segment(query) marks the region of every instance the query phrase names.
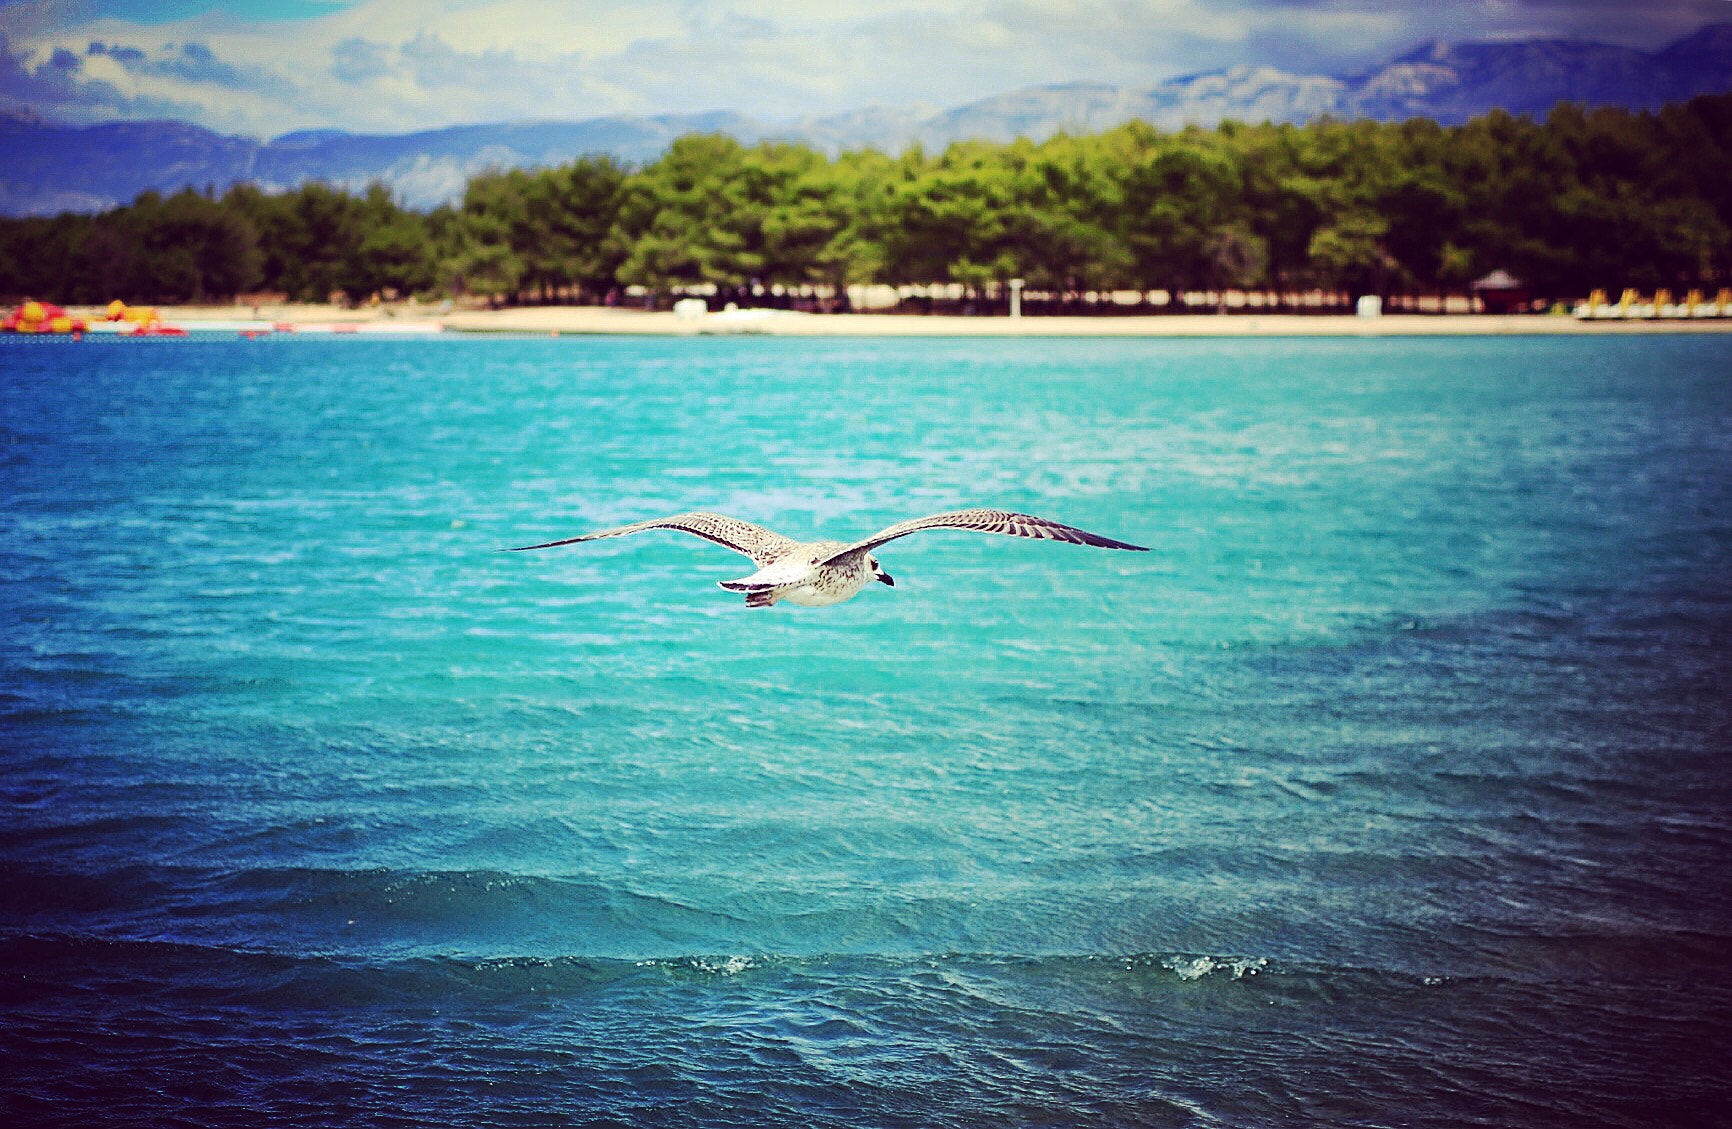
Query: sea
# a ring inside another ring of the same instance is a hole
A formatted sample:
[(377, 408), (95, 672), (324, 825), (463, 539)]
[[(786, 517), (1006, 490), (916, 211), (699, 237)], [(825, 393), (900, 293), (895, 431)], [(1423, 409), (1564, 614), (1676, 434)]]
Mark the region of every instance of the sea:
[[(18, 1126), (1619, 1127), (1728, 1125), (1732, 1083), (1732, 335), (1433, 338), (1052, 339), (518, 338), (0, 342), (0, 1124)], [(666, 531), (519, 554), (500, 550), (688, 510), (721, 510), (799, 538), (856, 539), (902, 519), (972, 505), (1018, 509), (1152, 548), (1141, 554), (936, 530), (879, 549), (893, 579), (835, 607), (751, 609), (716, 585), (754, 566), (703, 539)]]

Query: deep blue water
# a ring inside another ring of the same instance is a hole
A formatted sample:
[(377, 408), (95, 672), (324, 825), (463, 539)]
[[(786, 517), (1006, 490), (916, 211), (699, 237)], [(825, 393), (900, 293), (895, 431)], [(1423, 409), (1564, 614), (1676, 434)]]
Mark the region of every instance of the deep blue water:
[[(0, 1120), (8, 1125), (1627, 1126), (1712, 1124), (1732, 1094), (1732, 338), (1190, 341), (518, 340), (0, 343)], [(753, 566), (703, 540), (662, 533), (523, 555), (495, 550), (694, 507), (727, 510), (799, 537), (862, 535), (902, 518), (967, 504), (1017, 507), (1156, 548), (1140, 555), (953, 533), (920, 534), (879, 552), (897, 581), (835, 608), (750, 610), (714, 585)]]

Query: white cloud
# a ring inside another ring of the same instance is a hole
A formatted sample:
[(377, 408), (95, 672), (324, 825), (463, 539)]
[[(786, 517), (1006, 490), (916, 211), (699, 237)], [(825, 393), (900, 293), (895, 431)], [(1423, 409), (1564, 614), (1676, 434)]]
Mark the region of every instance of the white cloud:
[[(258, 22), (218, 13), (171, 23), (138, 23), (122, 18), (68, 19), (76, 5), (36, 0), (0, 6), (0, 25), (12, 54), (0, 106), (37, 100), (41, 113), (90, 120), (171, 113), (220, 129), (266, 135), (315, 126), (393, 132), (499, 119), (585, 118), (607, 114), (731, 109), (767, 118), (796, 118), (880, 104), (930, 103), (954, 105), (1028, 85), (1085, 80), (1135, 85), (1239, 62), (1269, 63), (1295, 70), (1342, 69), (1383, 59), (1423, 39), (1543, 33), (1584, 34), (1597, 24), (1630, 35), (1621, 8), (1602, 0), (1478, 0), (1456, 4), (1399, 0), (883, 0), (791, 5), (784, 0), (647, 0), (631, 5), (601, 0), (372, 0), (303, 20)], [(1651, 35), (1665, 38), (1728, 12), (1723, 0), (1671, 0), (1642, 6)], [(131, 61), (88, 51), (93, 41), (141, 54)], [(55, 66), (56, 49), (78, 56), (82, 67)]]

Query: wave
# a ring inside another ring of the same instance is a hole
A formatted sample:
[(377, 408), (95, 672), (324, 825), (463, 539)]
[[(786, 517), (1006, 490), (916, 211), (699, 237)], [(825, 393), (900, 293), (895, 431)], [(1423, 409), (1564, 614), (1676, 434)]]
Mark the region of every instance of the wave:
[[(1712, 883), (1693, 886), (1695, 911), (1668, 917), (1651, 905), (1599, 916), (1535, 910), (1512, 902), (1461, 920), (1432, 913), (1419, 920), (1332, 911), (1330, 902), (1288, 910), (1278, 937), (1259, 901), (1291, 889), (1280, 868), (1224, 848), (1152, 852), (1138, 867), (1170, 876), (1165, 885), (1137, 885), (1136, 895), (1083, 889), (1064, 874), (1003, 889), (983, 903), (974, 887), (904, 889), (883, 885), (846, 898), (826, 889), (798, 892), (746, 883), (720, 891), (686, 887), (702, 903), (610, 879), (473, 870), (165, 865), (87, 858), (83, 867), (41, 860), (61, 839), (36, 828), (0, 833), (0, 859), (9, 856), (7, 881), (0, 884), (0, 933), (195, 944), (227, 951), (334, 957), (361, 963), (409, 959), (662, 961), (663, 967), (744, 971), (784, 960), (880, 954), (993, 954), (994, 962), (1128, 960), (1126, 971), (1208, 981), (1255, 978), (1265, 972), (1335, 975), (1360, 964), (1412, 979), (1490, 976), (1536, 983), (1602, 978), (1692, 980), (1718, 975), (1729, 934), (1708, 909), (1716, 896)], [(1310, 879), (1349, 890), (1380, 883), (1390, 860), (1374, 853), (1339, 852), (1310, 864)], [(1463, 860), (1440, 856), (1401, 861), (1415, 890), (1472, 882), (1493, 888)], [(133, 814), (78, 824), (74, 838), (160, 834), (169, 816)], [(1229, 875), (1236, 886), (1202, 905), (1184, 886)], [(1718, 828), (1682, 826), (1673, 835), (1712, 846)], [(1237, 938), (1249, 951), (1201, 949), (1222, 937)], [(1029, 938), (1044, 940), (1052, 951), (1029, 954)]]
[[(497, 951), (516, 939), (536, 949), (575, 944), (603, 950), (621, 937), (658, 938), (670, 944), (739, 931), (729, 915), (690, 906), (663, 895), (633, 891), (579, 878), (532, 876), (485, 870), (439, 871), (289, 867), (243, 868), (127, 865), (83, 871), (16, 865), (10, 881), (0, 885), (0, 919), (75, 933), (91, 929), (126, 935), (165, 933), (201, 942), (231, 943), (235, 938), (271, 937), (299, 952), (418, 952), (432, 948)], [(135, 816), (124, 819), (127, 833), (137, 834), (137, 824), (167, 817)]]
[[(1402, 969), (1237, 954), (1160, 951), (1128, 953), (1019, 953), (978, 952), (838, 953), (701, 952), (640, 957), (589, 955), (479, 957), (455, 953), (399, 957), (333, 952), (296, 952), (98, 933), (0, 931), (0, 968), (29, 969), (32, 987), (101, 987), (106, 991), (192, 990), (203, 996), (217, 988), (279, 1002), (442, 1000), (464, 995), (549, 998), (582, 995), (623, 983), (902, 983), (921, 980), (960, 986), (970, 977), (983, 981), (1059, 984), (1106, 993), (1198, 990), (1250, 992), (1262, 1003), (1393, 997), (1466, 988), (1543, 993), (1560, 987), (1517, 973), (1421, 974)], [(1732, 986), (1706, 968), (1693, 982), (1709, 994)], [(1662, 959), (1655, 959), (1650, 983), (1657, 986), (1667, 979)], [(1720, 950), (1718, 939), (1698, 938), (1704, 949)]]
[(550, 998), (584, 995), (625, 983), (698, 984), (734, 981), (963, 984), (959, 977), (1028, 982), (1047, 980), (1075, 985), (1183, 988), (1256, 984), (1259, 990), (1314, 992), (1326, 983), (1407, 991), (1454, 982), (1451, 978), (1318, 965), (1241, 955), (1164, 952), (1120, 954), (1024, 954), (947, 952), (888, 954), (689, 953), (637, 958), (577, 955), (473, 958), (449, 954), (395, 958), (329, 953), (290, 953), (175, 940), (65, 933), (0, 933), (0, 968), (30, 970), (28, 986), (11, 983), (13, 1002), (30, 992), (57, 993), (73, 988), (99, 990), (106, 996), (187, 992), (206, 1000), (309, 1005), (451, 1000), (461, 996)]
[(669, 1125), (963, 1125), (1042, 1123), (1170, 1126), (1488, 1123), (1626, 1125), (1635, 1099), (1652, 1112), (1652, 1081), (1662, 1069), (1677, 1111), (1712, 1108), (1732, 997), (1724, 977), (1694, 986), (1534, 985), (1489, 978), (1418, 978), (1397, 972), (1218, 953), (1048, 954), (690, 954), (638, 960), (574, 956), (469, 960), (450, 955), (387, 959), (265, 952), (171, 941), (29, 934), (0, 937), (0, 1045), (18, 1092), (52, 1097), (58, 1125), (106, 1123), (122, 1107), (141, 1120), (195, 1125), (330, 1124), (333, 1095), (353, 1119), (409, 1124), (623, 1123)]

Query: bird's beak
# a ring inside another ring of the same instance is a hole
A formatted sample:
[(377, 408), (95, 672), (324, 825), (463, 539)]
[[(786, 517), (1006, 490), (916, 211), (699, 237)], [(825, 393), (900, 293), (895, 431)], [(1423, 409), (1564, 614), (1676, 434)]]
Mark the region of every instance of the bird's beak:
[(877, 573), (877, 579), (882, 583), (888, 586), (894, 587), (895, 583), (893, 578), (890, 574), (883, 572)]

